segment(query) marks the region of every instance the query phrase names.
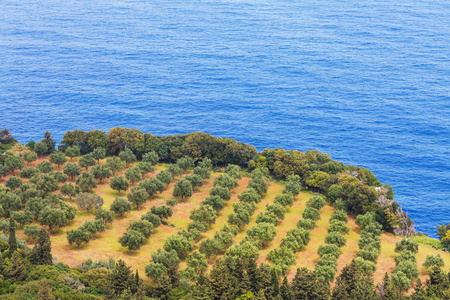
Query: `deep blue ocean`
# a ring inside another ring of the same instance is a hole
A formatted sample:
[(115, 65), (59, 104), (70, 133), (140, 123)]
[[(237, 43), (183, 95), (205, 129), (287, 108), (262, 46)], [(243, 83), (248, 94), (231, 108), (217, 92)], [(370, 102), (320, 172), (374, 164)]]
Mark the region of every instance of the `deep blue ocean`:
[(259, 151), (269, 147), (301, 150), (318, 149), (347, 164), (367, 167), (383, 182), (394, 186), (395, 198), (412, 217), (419, 230), (434, 236), (436, 225), (450, 222), (450, 4), (447, 0), (423, 1), (338, 1), (192, 0), (188, 1), (140, 0), (109, 1), (1, 0), (0, 5), (0, 128), (8, 128), (21, 143), (41, 139), (48, 129), (58, 142), (66, 131), (75, 129), (108, 131), (111, 127), (122, 126), (162, 135), (202, 131), (255, 145)]

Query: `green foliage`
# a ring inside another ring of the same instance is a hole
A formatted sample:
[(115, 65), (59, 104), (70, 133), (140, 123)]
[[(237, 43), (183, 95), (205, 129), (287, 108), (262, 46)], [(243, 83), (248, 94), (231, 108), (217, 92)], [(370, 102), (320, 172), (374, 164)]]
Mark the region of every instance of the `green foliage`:
[(145, 220), (153, 224), (153, 228), (155, 228), (161, 225), (161, 218), (157, 215), (151, 212), (149, 212), (147, 213), (140, 218), (143, 220)]
[(75, 164), (73, 163), (67, 163), (64, 167), (64, 174), (65, 174), (70, 177), (73, 182), (75, 176), (79, 176), (81, 173), (81, 168)]
[(60, 191), (61, 194), (65, 196), (68, 196), (70, 200), (75, 196), (77, 195), (76, 189), (74, 185), (70, 183), (69, 184), (65, 183), (65, 184), (61, 186)]
[(68, 243), (71, 245), (74, 243), (76, 244), (79, 249), (80, 247), (83, 242), (88, 244), (92, 237), (92, 233), (86, 230), (80, 229), (74, 229), (66, 231)]
[(320, 213), (316, 208), (310, 207), (305, 207), (307, 208), (303, 211), (302, 215), (304, 219), (309, 219), (315, 221), (320, 219)]
[(87, 192), (88, 192), (97, 187), (97, 182), (92, 174), (88, 172), (82, 172), (81, 176), (78, 177), (76, 181), (76, 186), (80, 188), (82, 191)]
[(37, 160), (37, 156), (36, 152), (32, 151), (24, 151), (22, 155), (23, 155), (23, 159), (29, 164), (32, 162)]
[(275, 198), (275, 203), (278, 203), (283, 206), (292, 206), (294, 201), (293, 197), (291, 193), (288, 193), (284, 194), (277, 194)]
[(192, 196), (193, 195), (193, 191), (191, 183), (187, 180), (186, 179), (182, 179), (178, 181), (177, 181), (174, 187), (173, 194), (171, 194), (175, 197), (179, 197), (183, 200), (181, 201), (184, 202), (184, 199)]
[(131, 210), (131, 203), (126, 200), (128, 199), (117, 197), (116, 198), (113, 202), (110, 207), (110, 210), (117, 214), (121, 217), (123, 217), (124, 213), (132, 211)]
[(29, 256), (29, 261), (35, 265), (53, 265), (51, 251), (51, 243), (49, 233), (45, 230), (41, 229), (38, 235), (38, 242), (32, 250)]
[(130, 168), (125, 171), (125, 175), (126, 179), (130, 181), (131, 185), (134, 185), (134, 183), (141, 180), (142, 178), (142, 176), (139, 167), (132, 167), (134, 168)]
[(330, 224), (328, 228), (328, 231), (329, 233), (336, 232), (343, 234), (348, 234), (350, 230), (350, 226), (347, 225), (344, 221), (336, 220), (330, 220)]
[(22, 185), (22, 181), (21, 179), (14, 176), (12, 176), (6, 181), (5, 186), (8, 187), (12, 191), (18, 188)]
[(172, 216), (173, 215), (173, 211), (172, 208), (165, 205), (161, 205), (159, 206), (153, 206), (151, 209), (151, 213), (152, 213), (158, 216), (162, 219), (166, 219)]
[(238, 194), (238, 198), (241, 202), (254, 203), (258, 203), (261, 201), (261, 197), (254, 188), (246, 188), (239, 196)]
[(201, 202), (201, 205), (207, 205), (212, 207), (217, 211), (221, 210), (224, 207), (225, 203), (223, 199), (219, 196), (207, 196), (204, 201)]
[(103, 179), (109, 178), (113, 175), (112, 174), (108, 166), (104, 165), (95, 165), (97, 166), (93, 166), (90, 171), (91, 173), (97, 181), (98, 179), (100, 183), (101, 183)]
[(296, 228), (289, 231), (288, 231), (286, 236), (282, 241), (280, 245), (282, 247), (290, 248), (293, 252), (297, 252), (301, 250), (302, 250), (303, 246), (308, 244), (310, 240), (309, 230), (308, 232), (307, 230), (300, 228)]
[(140, 205), (145, 203), (149, 196), (145, 189), (144, 189), (137, 187), (133, 187), (131, 190), (131, 192), (127, 194), (127, 198), (129, 202), (135, 204), (138, 210), (140, 209)]
[(36, 166), (39, 171), (43, 173), (48, 173), (52, 171), (54, 169), (52, 164), (48, 161), (43, 161)]
[(276, 229), (274, 225), (273, 224), (265, 223), (260, 223), (247, 230), (247, 234), (249, 238), (256, 240), (260, 240), (262, 242), (263, 246), (266, 246), (269, 242), (273, 240), (276, 234)]
[(236, 178), (232, 176), (227, 173), (220, 175), (214, 179), (214, 186), (220, 186), (224, 187), (228, 189), (232, 189), (236, 187), (238, 184), (238, 182)]
[(444, 267), (444, 262), (440, 254), (435, 255), (437, 256), (429, 255), (428, 256), (427, 254), (426, 259), (423, 265), (426, 268), (434, 267), (435, 266), (440, 267)]
[(226, 171), (229, 175), (236, 179), (241, 179), (241, 169), (238, 165), (230, 164), (229, 164)]
[(106, 154), (106, 150), (104, 148), (100, 147), (93, 149), (92, 155), (95, 160), (97, 160), (97, 164), (99, 164), (101, 159), (105, 158)]
[(78, 164), (81, 168), (85, 168), (86, 171), (88, 171), (88, 168), (95, 165), (96, 162), (94, 157), (91, 152), (90, 154), (87, 154), (79, 158)]
[(173, 250), (175, 250), (179, 258), (181, 259), (186, 257), (188, 253), (194, 249), (193, 243), (190, 239), (189, 241), (185, 236), (179, 235), (172, 235), (165, 240), (164, 245), (163, 247), (165, 251), (169, 252)]
[(194, 174), (186, 176), (185, 177), (184, 179), (188, 180), (191, 184), (193, 188), (202, 186), (203, 184), (203, 180), (201, 176)]
[(146, 220), (133, 220), (135, 221), (131, 221), (127, 229), (128, 230), (134, 230), (139, 232), (142, 233), (145, 238), (149, 238), (151, 235), (153, 231), (153, 227), (152, 223)]
[(208, 168), (204, 168), (197, 166), (199, 167), (195, 167), (192, 174), (200, 176), (203, 179), (209, 179), (210, 177), (210, 169)]
[(320, 245), (318, 249), (318, 253), (321, 257), (328, 254), (335, 256), (337, 258), (339, 257), (340, 253), (340, 248), (338, 245), (334, 244), (327, 244), (325, 245)]
[(337, 232), (330, 232), (325, 238), (325, 242), (329, 244), (334, 244), (340, 247), (344, 246), (346, 244), (346, 240), (344, 236), (341, 233)]
[(310, 230), (314, 229), (315, 225), (315, 221), (311, 219), (300, 219), (297, 223), (297, 228), (302, 228), (306, 230)]
[(115, 176), (116, 172), (123, 169), (125, 166), (120, 159), (121, 158), (115, 157), (111, 157), (106, 160), (105, 166), (109, 168), (111, 171), (113, 176)]
[(152, 165), (156, 165), (159, 160), (158, 154), (154, 151), (150, 151), (150, 152), (145, 153), (142, 158), (143, 163), (144, 162), (147, 162), (151, 164)]
[(231, 199), (231, 192), (228, 188), (220, 186), (216, 186), (210, 189), (210, 195), (213, 196), (218, 196), (222, 198), (222, 199), (226, 201)]
[(347, 223), (348, 221), (348, 217), (346, 212), (342, 210), (335, 210), (330, 219), (330, 223), (335, 220), (342, 221), (342, 222)]
[(67, 147), (65, 151), (65, 155), (66, 155), (70, 157), (70, 161), (72, 161), (72, 158), (75, 157), (80, 156), (80, 147), (76, 145), (68, 147)]
[(194, 161), (192, 158), (188, 157), (184, 157), (179, 159), (178, 159), (176, 164), (178, 165), (180, 169), (181, 169), (185, 172), (189, 169), (193, 168), (194, 166)]
[(38, 238), (40, 231), (41, 233), (41, 229), (39, 226), (35, 225), (26, 225), (24, 229), (24, 233), (33, 243), (37, 243)]
[(88, 214), (91, 209), (100, 209), (104, 202), (102, 197), (96, 194), (85, 193), (81, 193), (77, 195), (75, 199), (75, 203), (87, 211)]
[(307, 207), (311, 207), (316, 209), (319, 210), (324, 206), (326, 205), (326, 202), (324, 198), (320, 195), (315, 195), (307, 201), (306, 205)]
[(128, 167), (128, 163), (129, 164), (136, 161), (136, 157), (133, 152), (133, 151), (127, 148), (125, 149), (119, 153), (119, 158), (123, 161), (125, 162), (125, 166)]
[(262, 213), (258, 214), (256, 221), (257, 224), (262, 223), (269, 223), (274, 225), (275, 226), (279, 223), (280, 219), (272, 212), (264, 212), (266, 213)]
[(36, 175), (40, 172), (37, 168), (33, 167), (25, 166), (26, 167), (22, 168), (19, 174), (19, 177), (22, 178), (27, 178), (29, 179)]
[(402, 240), (396, 244), (395, 251), (395, 252), (399, 252), (404, 250), (408, 250), (414, 253), (417, 253), (418, 251), (418, 245), (417, 241), (410, 239), (404, 239)]
[(202, 205), (197, 209), (193, 209), (190, 214), (190, 219), (194, 221), (205, 223), (210, 225), (214, 223), (215, 223), (216, 218), (217, 216), (215, 211), (213, 207), (209, 205)]
[(120, 192), (123, 190), (127, 190), (129, 186), (129, 184), (127, 180), (124, 176), (116, 176), (112, 178), (111, 177), (110, 186), (111, 188), (118, 191), (118, 195), (120, 196)]
[(56, 164), (58, 167), (59, 170), (60, 166), (60, 165), (64, 164), (67, 160), (65, 155), (64, 153), (59, 151), (54, 151), (56, 152), (51, 153), (49, 159), (50, 157), (50, 162)]
[(395, 261), (397, 265), (401, 262), (404, 261), (411, 261), (415, 263), (416, 261), (415, 253), (412, 252), (408, 250), (401, 250), (395, 257)]
[(95, 220), (101, 220), (105, 226), (108, 223), (112, 223), (114, 220), (114, 212), (105, 210), (106, 209), (99, 208), (101, 209), (96, 209), (95, 214)]
[(119, 242), (123, 247), (127, 247), (129, 251), (130, 254), (132, 250), (138, 250), (145, 243), (145, 239), (144, 235), (140, 232), (133, 230), (129, 230), (123, 234), (124, 235), (119, 238)]

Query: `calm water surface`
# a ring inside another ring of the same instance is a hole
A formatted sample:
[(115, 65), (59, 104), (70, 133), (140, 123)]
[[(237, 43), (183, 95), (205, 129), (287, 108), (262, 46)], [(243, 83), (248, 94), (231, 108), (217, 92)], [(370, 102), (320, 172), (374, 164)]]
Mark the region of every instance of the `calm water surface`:
[(260, 150), (270, 146), (301, 150), (318, 149), (345, 163), (367, 167), (383, 182), (394, 186), (395, 198), (415, 220), (419, 230), (434, 236), (436, 223), (450, 222), (450, 2), (441, 0), (429, 1), (227, 1), (97, 0), (62, 1), (1, 0), (0, 5), (0, 127), (9, 128), (19, 141), (40, 140), (47, 128), (59, 141), (66, 130), (81, 129), (86, 130), (101, 129), (106, 131), (115, 126), (126, 126), (161, 135), (203, 131), (253, 144)]

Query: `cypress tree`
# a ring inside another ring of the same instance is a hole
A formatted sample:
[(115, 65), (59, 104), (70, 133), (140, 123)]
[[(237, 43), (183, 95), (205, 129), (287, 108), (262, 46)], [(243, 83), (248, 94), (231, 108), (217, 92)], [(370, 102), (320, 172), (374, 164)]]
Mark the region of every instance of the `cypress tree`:
[(179, 284), (180, 280), (180, 276), (178, 272), (179, 264), (180, 263), (175, 263), (173, 257), (169, 262), (169, 266), (167, 270), (167, 274), (170, 280), (170, 282), (172, 286), (172, 288), (176, 288)]
[(131, 267), (126, 266), (125, 262), (122, 260), (118, 260), (114, 268), (110, 278), (111, 286), (111, 288), (116, 296), (118, 296), (122, 294), (132, 283), (132, 272), (130, 269)]
[(257, 295), (257, 299), (260, 300), (267, 300), (267, 297), (266, 299), (265, 294), (263, 290), (264, 289), (260, 289)]
[(4, 276), (6, 280), (8, 274), (7, 273), (5, 269), (5, 267), (3, 263), (3, 259), (1, 253), (0, 254), (0, 275)]
[(250, 259), (247, 265), (247, 272), (250, 282), (251, 286), (251, 290), (256, 296), (258, 293), (260, 288), (259, 285), (259, 270), (257, 266), (256, 261), (252, 259)]
[(285, 300), (293, 300), (293, 294), (289, 283), (286, 276), (285, 276), (283, 280), (282, 284), (280, 288), (280, 293), (281, 297)]
[(260, 290), (263, 290), (265, 295), (266, 299), (270, 300), (273, 299), (274, 288), (273, 285), (271, 268), (266, 264), (261, 264), (260, 269), (260, 277), (259, 281), (260, 285)]
[(209, 276), (210, 280), (210, 284), (212, 292), (212, 299), (220, 299), (224, 293), (226, 294), (230, 284), (230, 277), (226, 269), (223, 259), (217, 259)]
[(30, 262), (35, 265), (51, 265), (53, 264), (51, 252), (51, 242), (49, 234), (47, 230), (41, 229), (38, 236), (38, 241), (37, 243), (32, 250), (29, 257), (30, 258)]
[(294, 297), (294, 299), (329, 299), (330, 295), (329, 284), (321, 282), (319, 282), (316, 274), (314, 271), (310, 271), (306, 268), (301, 268), (303, 269), (298, 269), (292, 282), (291, 287)]
[(212, 299), (212, 294), (208, 279), (205, 276), (201, 275), (200, 276), (197, 281), (197, 282), (193, 287), (190, 295), (192, 300), (208, 300)]
[(10, 254), (17, 251), (17, 242), (15, 233), (16, 225), (16, 224), (12, 216), (11, 216), (9, 220), (9, 250)]
[(384, 300), (393, 300), (397, 298), (395, 294), (393, 285), (392, 284), (389, 276), (387, 272), (386, 272), (383, 278), (383, 280), (381, 284), (379, 285), (378, 290), (380, 295), (383, 299)]
[(46, 280), (44, 279), (42, 283), (42, 287), (39, 292), (38, 295), (38, 300), (54, 300), (55, 298), (52, 293), (52, 291), (49, 287)]
[(165, 299), (166, 295), (172, 290), (172, 287), (170, 279), (165, 276), (161, 277), (163, 278), (158, 279), (156, 285), (154, 289), (154, 295), (156, 298), (160, 298)]
[(251, 291), (251, 283), (249, 277), (249, 276), (246, 271), (243, 275), (242, 279), (239, 283), (240, 291), (240, 295), (246, 294), (247, 292)]
[(28, 275), (24, 266), (21, 262), (19, 258), (18, 253), (16, 250), (12, 255), (11, 262), (12, 263), (10, 271), (10, 277), (13, 282), (21, 281), (25, 281), (27, 279)]
[[(343, 294), (345, 289), (345, 295), (350, 295), (351, 291), (356, 289), (358, 278), (358, 273), (359, 273), (357, 268), (356, 261), (353, 259), (350, 264), (344, 267), (339, 275), (337, 279), (335, 288), (333, 291), (333, 299), (346, 299), (346, 296)], [(336, 294), (334, 290), (339, 287), (336, 291)]]

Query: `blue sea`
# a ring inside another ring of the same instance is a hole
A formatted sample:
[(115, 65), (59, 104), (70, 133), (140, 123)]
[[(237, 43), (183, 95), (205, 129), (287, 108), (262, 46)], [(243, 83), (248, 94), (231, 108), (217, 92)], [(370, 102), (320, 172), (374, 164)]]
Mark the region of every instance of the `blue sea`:
[(41, 139), (46, 130), (50, 130), (58, 142), (67, 130), (107, 130), (116, 126), (135, 128), (158, 135), (178, 134), (202, 131), (252, 144), (260, 151), (266, 148), (279, 147), (304, 151), (318, 149), (345, 163), (369, 168), (381, 181), (394, 186), (395, 198), (412, 217), (419, 230), (434, 236), (436, 225), (450, 221), (450, 2), (445, 0), (360, 1), (350, 0), (339, 1), (173, 0), (99, 0), (95, 1), (79, 0), (1, 0), (0, 5), (0, 128), (8, 128), (21, 143)]

